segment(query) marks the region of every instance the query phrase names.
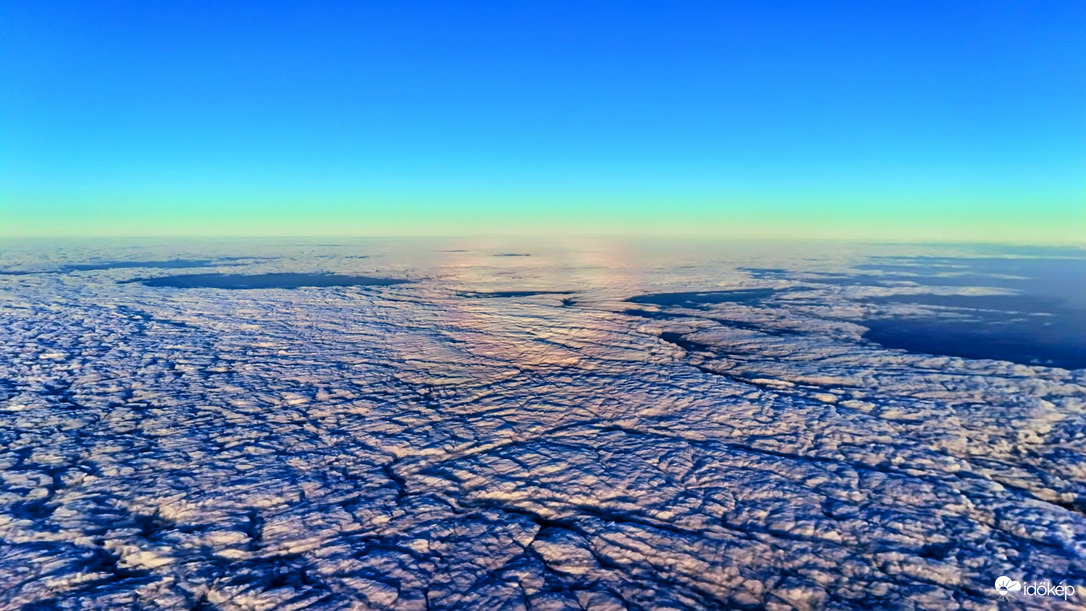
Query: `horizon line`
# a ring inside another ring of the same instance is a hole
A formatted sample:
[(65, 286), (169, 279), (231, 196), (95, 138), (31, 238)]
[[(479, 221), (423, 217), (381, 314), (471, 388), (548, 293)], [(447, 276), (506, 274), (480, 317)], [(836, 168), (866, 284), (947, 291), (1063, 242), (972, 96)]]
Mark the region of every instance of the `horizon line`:
[(832, 242), (864, 244), (954, 245), (1033, 246), (1056, 247), (1073, 247), (1086, 250), (1086, 239), (1078, 241), (1051, 241), (1045, 242), (1000, 240), (976, 238), (972, 239), (938, 240), (870, 237), (866, 238), (852, 238), (829, 236), (785, 237), (762, 236), (756, 237), (689, 235), (647, 234), (543, 234), (509, 233), (505, 234), (449, 234), (415, 235), (359, 234), (346, 235), (326, 234), (211, 235), (129, 234), (99, 235), (10, 235), (0, 234), (0, 240), (255, 240), (355, 240), (366, 239), (399, 240), (487, 239), (574, 240), (593, 239), (614, 240), (649, 240), (698, 242), (715, 241), (764, 242)]

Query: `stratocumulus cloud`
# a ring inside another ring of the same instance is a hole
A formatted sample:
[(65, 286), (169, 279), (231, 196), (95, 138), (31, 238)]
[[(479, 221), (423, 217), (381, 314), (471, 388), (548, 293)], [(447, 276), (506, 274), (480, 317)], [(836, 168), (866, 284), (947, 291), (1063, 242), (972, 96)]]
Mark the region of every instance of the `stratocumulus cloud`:
[[(531, 259), (459, 254), (453, 264), (425, 256), (438, 249), (383, 243), (305, 248), (267, 245), (242, 272), (179, 275), (155, 283), (136, 264), (0, 278), (0, 607), (82, 608), (701, 609), (926, 607), (990, 609), (998, 596), (992, 584), (1002, 574), (1024, 582), (1053, 579), (1086, 586), (1086, 370), (887, 348), (866, 339), (865, 321), (974, 317), (930, 295), (1022, 295), (991, 269), (967, 269), (959, 283), (947, 281), (917, 254), (968, 268), (971, 261), (939, 251), (879, 257), (880, 253), (812, 259), (731, 254), (650, 266), (635, 257), (610, 257), (604, 248), (573, 255), (534, 249)], [(48, 255), (29, 249), (2, 253), (3, 268), (30, 269)], [(923, 264), (906, 284), (859, 265)], [(222, 261), (229, 245), (215, 246), (198, 261)], [(233, 283), (229, 292), (177, 288)], [(812, 282), (813, 272), (856, 282)], [(365, 264), (341, 255), (368, 248)], [(1081, 601), (1036, 603), (1074, 609)]]

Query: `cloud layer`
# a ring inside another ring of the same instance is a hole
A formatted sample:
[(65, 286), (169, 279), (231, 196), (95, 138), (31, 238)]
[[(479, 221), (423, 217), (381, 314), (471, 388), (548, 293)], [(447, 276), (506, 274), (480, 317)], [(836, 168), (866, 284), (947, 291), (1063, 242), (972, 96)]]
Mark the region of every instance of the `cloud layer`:
[[(409, 279), (410, 284), (257, 290), (158, 287), (124, 281), (174, 272), (124, 265), (79, 268), (82, 252), (7, 251), (0, 256), (5, 269), (30, 270), (68, 264), (71, 273), (0, 276), (0, 477), (0, 608), (50, 604), (58, 608), (270, 608), (535, 609), (866, 608), (909, 604), (927, 608), (991, 608), (996, 577), (1086, 583), (1086, 371), (889, 350), (864, 339), (863, 319), (883, 312), (867, 295), (968, 290), (962, 286), (811, 283), (812, 271), (849, 275), (878, 253), (748, 255), (743, 253), (614, 257), (611, 250), (531, 251), (532, 257), (494, 257), (509, 248), (427, 248), (382, 242), (358, 246), (263, 245), (244, 274), (324, 272)], [(207, 252), (131, 253), (143, 260), (223, 261), (229, 247), (201, 245)]]

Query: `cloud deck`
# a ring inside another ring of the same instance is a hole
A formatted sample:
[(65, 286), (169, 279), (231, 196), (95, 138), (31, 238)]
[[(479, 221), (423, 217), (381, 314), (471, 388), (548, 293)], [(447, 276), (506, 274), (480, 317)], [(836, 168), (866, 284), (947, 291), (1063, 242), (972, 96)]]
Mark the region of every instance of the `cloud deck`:
[[(126, 281), (155, 277), (156, 269), (121, 265), (66, 274), (25, 274), (0, 277), (0, 322), (5, 330), (0, 376), (0, 606), (46, 605), (61, 608), (367, 608), (419, 609), (868, 608), (886, 605), (981, 609), (994, 604), (994, 578), (1086, 580), (1086, 370), (890, 350), (864, 339), (864, 319), (887, 315), (873, 295), (977, 289), (922, 283), (811, 284), (802, 256), (770, 262), (739, 255), (658, 267), (589, 257), (575, 265), (542, 251), (513, 259), (465, 248), (430, 259), (385, 245), (334, 274), (412, 280), (402, 284), (220, 290)], [(244, 265), (246, 277), (285, 277), (340, 258), (334, 249), (318, 259), (286, 247)], [(854, 266), (880, 260), (868, 253), (819, 262), (836, 274), (880, 273)], [(4, 268), (30, 270), (41, 253), (6, 251)], [(955, 311), (922, 304), (924, 316), (956, 316)], [(202, 270), (221, 253), (210, 252), (197, 260)]]

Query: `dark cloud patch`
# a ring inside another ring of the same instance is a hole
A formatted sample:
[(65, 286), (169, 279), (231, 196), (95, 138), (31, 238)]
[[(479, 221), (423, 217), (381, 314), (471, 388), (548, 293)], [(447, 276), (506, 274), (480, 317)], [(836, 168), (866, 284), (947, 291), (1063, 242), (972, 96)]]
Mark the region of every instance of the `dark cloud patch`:
[[(920, 353), (1009, 361), (1022, 364), (1054, 366), (1070, 369), (1086, 368), (1086, 260), (1068, 259), (1037, 259), (915, 257), (899, 259), (895, 262), (862, 264), (866, 268), (903, 269), (915, 264), (919, 270), (950, 269), (967, 271), (960, 275), (922, 279), (926, 284), (977, 286), (1014, 292), (999, 294), (903, 294), (867, 297), (861, 301), (880, 306), (878, 313), (859, 322), (870, 329), (863, 337), (884, 347)], [(894, 306), (922, 306), (930, 309), (928, 314), (896, 314)]]
[[(482, 292), (463, 292), (459, 293), (460, 296), (470, 298), (511, 298), (528, 297), (542, 295), (568, 295), (575, 294), (575, 291), (539, 290), (526, 290), (522, 291), (504, 291)], [(565, 303), (568, 299), (563, 299), (563, 305), (570, 305)]]
[(1030, 258), (986, 257), (917, 257), (884, 258), (858, 265), (857, 269), (893, 271), (907, 271), (916, 274), (918, 284), (934, 284), (935, 276), (954, 280), (948, 285), (963, 286), (981, 286), (1014, 290), (1028, 295), (1054, 297), (1074, 303), (1086, 305), (1086, 257)]
[(212, 288), (241, 290), (248, 289), (282, 289), (360, 286), (386, 286), (407, 283), (408, 280), (364, 276), (303, 273), (272, 273), (251, 275), (210, 273), (133, 279), (122, 283), (138, 282), (151, 287), (195, 288)]
[(724, 303), (756, 304), (771, 297), (778, 292), (774, 289), (739, 289), (731, 290), (691, 292), (658, 293), (635, 296), (625, 300), (630, 303), (647, 304), (662, 306), (669, 306), (692, 307)]
[[(880, 318), (862, 321), (868, 330), (863, 337), (886, 348), (901, 349), (912, 352), (980, 359), (1003, 360), (1022, 364), (1061, 367), (1067, 369), (1086, 369), (1086, 326), (1081, 322), (1037, 316), (1012, 316), (999, 312), (983, 312), (969, 320), (936, 316)], [(1086, 321), (1086, 312), (1081, 312), (1078, 321)]]
[(1050, 314), (1060, 309), (1060, 301), (1053, 299), (1013, 294), (995, 294), (973, 295), (920, 293), (868, 297), (861, 300), (869, 303), (907, 305), (918, 305), (969, 310), (997, 310), (1007, 312), (1041, 313)]
[(989, 276), (973, 274), (942, 275), (895, 273), (875, 274), (821, 273), (795, 277), (798, 281), (809, 284), (819, 284), (835, 286), (883, 286), (904, 285), (937, 286), (989, 286), (993, 284)]
[(962, 257), (932, 256), (890, 257), (872, 257), (868, 262), (857, 264), (850, 270), (834, 271), (814, 271), (748, 267), (738, 268), (756, 279), (771, 280), (787, 280), (804, 284), (848, 287), (857, 286), (888, 287), (902, 285), (941, 287), (986, 287), (1036, 296), (1054, 297), (1086, 308), (1086, 257), (1034, 257), (986, 256)]
[(221, 257), (214, 259), (181, 259), (159, 260), (138, 260), (130, 261), (116, 260), (66, 264), (52, 269), (40, 270), (0, 270), (0, 275), (26, 275), (44, 273), (66, 273), (109, 270), (116, 269), (182, 269), (208, 267), (221, 267), (243, 265), (250, 262), (268, 259), (264, 257)]
[(151, 269), (179, 269), (223, 265), (208, 259), (176, 259), (174, 260), (152, 261), (112, 261), (91, 263), (75, 264), (61, 266), (57, 271), (64, 272), (95, 271), (114, 269), (142, 268)]

